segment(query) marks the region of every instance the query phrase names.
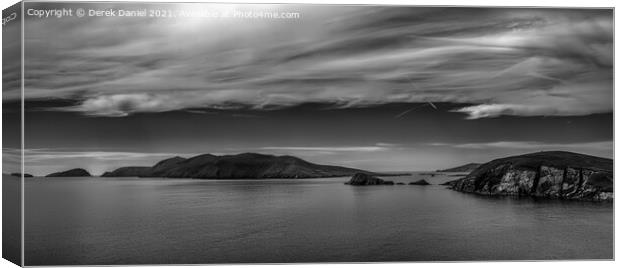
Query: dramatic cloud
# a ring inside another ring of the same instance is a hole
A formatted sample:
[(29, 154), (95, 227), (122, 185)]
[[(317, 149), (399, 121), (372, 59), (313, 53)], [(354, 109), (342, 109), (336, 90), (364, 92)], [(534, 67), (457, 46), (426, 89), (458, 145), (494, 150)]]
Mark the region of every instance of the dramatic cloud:
[[(77, 102), (74, 106), (53, 108), (57, 110), (79, 112), (93, 116), (126, 116), (133, 113), (156, 112), (200, 108), (235, 109), (239, 108), (276, 109), (311, 102), (329, 103), (338, 108), (378, 105), (397, 102), (448, 102), (474, 104), (457, 110), (472, 119), (502, 116), (575, 116), (612, 111), (612, 10), (505, 9), (325, 6), (299, 5), (225, 5), (208, 4), (200, 6), (214, 10), (263, 10), (300, 13), (300, 19), (289, 20), (225, 19), (195, 19), (155, 20), (124, 18), (46, 20), (28, 19), (26, 23), (26, 99), (66, 98)], [(166, 8), (198, 8), (191, 5), (170, 5)], [(7, 92), (5, 99), (18, 98), (17, 92)]]

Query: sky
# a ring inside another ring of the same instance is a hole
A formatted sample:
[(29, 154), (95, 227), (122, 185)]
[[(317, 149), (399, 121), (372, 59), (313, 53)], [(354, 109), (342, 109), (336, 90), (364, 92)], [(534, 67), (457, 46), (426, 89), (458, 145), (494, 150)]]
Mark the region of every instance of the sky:
[[(65, 8), (106, 9), (164, 8), (172, 11), (200, 10), (215, 14), (229, 14), (241, 11), (299, 14), (296, 18), (277, 19), (253, 18), (142, 18), (99, 17), (25, 18), (25, 78), (27, 170), (38, 175), (80, 166), (96, 174), (126, 165), (152, 165), (158, 160), (174, 155), (189, 156), (205, 153), (228, 154), (247, 152), (294, 155), (316, 163), (340, 165), (379, 171), (433, 170), (473, 162), (483, 162), (508, 155), (548, 150), (564, 150), (613, 157), (612, 10), (587, 9), (535, 9), (288, 5), (174, 4), (67, 4), (27, 3), (32, 9)], [(3, 100), (7, 112), (18, 111), (19, 89), (4, 89)], [(4, 74), (13, 75), (19, 70), (7, 67)]]

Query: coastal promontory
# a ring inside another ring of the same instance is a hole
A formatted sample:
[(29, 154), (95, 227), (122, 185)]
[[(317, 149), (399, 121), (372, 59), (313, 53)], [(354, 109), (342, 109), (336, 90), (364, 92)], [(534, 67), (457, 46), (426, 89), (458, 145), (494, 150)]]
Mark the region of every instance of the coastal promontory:
[(508, 157), (494, 160), (482, 165), (463, 178), (449, 183), (451, 189), (463, 192), (487, 195), (504, 195), (527, 196), (561, 199), (599, 201), (608, 201), (613, 200), (613, 160), (589, 155), (560, 151), (549, 151)]

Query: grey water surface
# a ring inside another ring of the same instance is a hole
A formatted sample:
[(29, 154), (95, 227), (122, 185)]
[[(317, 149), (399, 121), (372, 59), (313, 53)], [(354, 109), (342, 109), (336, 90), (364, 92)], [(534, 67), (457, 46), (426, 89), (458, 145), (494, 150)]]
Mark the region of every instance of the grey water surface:
[(433, 176), (421, 173), (410, 176), (385, 178), (406, 183), (423, 178), (436, 185), (426, 186), (403, 185), (366, 187), (343, 185), (348, 178), (282, 180), (207, 180), (140, 178), (30, 178), (25, 182), (25, 265), (155, 264), (326, 262), (514, 260), (599, 259), (613, 259), (613, 205), (606, 203), (483, 197), (452, 191), (436, 184), (457, 178), (443, 174)]

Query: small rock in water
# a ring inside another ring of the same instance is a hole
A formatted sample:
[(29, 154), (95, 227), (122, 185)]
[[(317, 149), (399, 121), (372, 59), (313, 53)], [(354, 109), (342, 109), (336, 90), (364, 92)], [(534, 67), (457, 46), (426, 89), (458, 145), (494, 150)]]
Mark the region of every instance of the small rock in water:
[(420, 180), (414, 182), (410, 182), (409, 185), (430, 185), (430, 183), (429, 183), (425, 180), (424, 179), (420, 179)]
[(394, 181), (385, 181), (377, 177), (364, 173), (355, 173), (349, 181), (344, 184), (353, 185), (358, 185), (362, 186), (371, 185), (394, 185)]

